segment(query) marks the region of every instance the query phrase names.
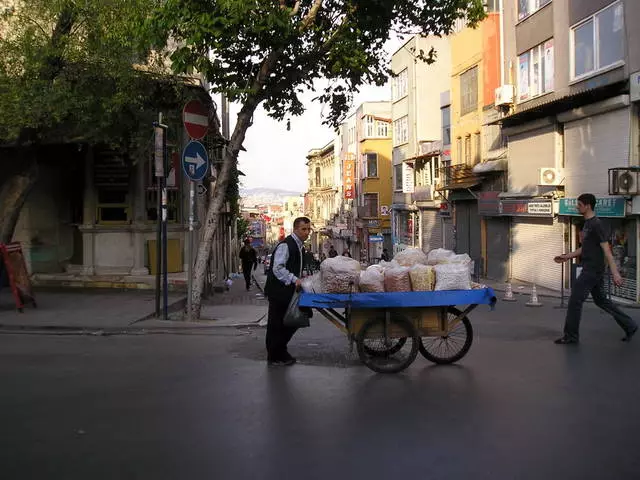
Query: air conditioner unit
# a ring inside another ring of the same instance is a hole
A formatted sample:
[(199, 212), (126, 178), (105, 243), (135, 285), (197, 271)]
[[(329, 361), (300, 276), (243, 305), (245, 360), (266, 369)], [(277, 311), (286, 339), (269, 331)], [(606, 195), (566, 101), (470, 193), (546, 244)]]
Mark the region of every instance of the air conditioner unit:
[(514, 104), (515, 94), (515, 86), (507, 84), (508, 85), (503, 85), (495, 89), (495, 106), (508, 106)]
[(627, 196), (636, 195), (640, 195), (640, 187), (639, 183), (640, 177), (640, 169), (637, 167), (628, 167), (624, 168), (615, 168), (609, 170), (609, 193), (612, 195), (622, 195)]
[(560, 169), (549, 167), (545, 168), (541, 168), (538, 170), (539, 174), (538, 186), (560, 186), (564, 178), (564, 172)]

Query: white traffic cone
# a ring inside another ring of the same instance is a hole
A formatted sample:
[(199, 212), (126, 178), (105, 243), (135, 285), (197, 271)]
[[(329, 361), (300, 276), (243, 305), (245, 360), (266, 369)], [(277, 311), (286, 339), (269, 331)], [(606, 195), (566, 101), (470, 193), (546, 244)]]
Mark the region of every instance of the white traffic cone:
[(530, 301), (526, 303), (526, 306), (533, 307), (541, 307), (543, 303), (540, 303), (538, 299), (536, 286), (537, 285), (533, 284), (531, 293), (531, 297)]
[(513, 293), (512, 286), (510, 282), (509, 281), (506, 285), (506, 289), (505, 294), (502, 300), (508, 302), (516, 302), (517, 300), (514, 295)]

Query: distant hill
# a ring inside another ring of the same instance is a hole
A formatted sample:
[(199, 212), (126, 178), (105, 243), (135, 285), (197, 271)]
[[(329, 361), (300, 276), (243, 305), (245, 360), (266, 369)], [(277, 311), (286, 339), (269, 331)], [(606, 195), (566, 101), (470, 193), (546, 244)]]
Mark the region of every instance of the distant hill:
[(241, 189), (240, 193), (243, 205), (249, 207), (262, 204), (279, 204), (283, 202), (285, 198), (302, 195), (304, 192), (299, 192), (280, 189), (268, 188), (252, 188), (248, 189)]

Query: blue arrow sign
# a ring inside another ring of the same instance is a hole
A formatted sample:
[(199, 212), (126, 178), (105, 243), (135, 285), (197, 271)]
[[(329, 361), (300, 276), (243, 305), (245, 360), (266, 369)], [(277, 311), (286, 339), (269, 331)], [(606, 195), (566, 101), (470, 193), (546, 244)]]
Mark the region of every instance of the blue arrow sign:
[(185, 146), (182, 156), (182, 165), (184, 173), (193, 181), (198, 181), (203, 179), (206, 174), (209, 164), (208, 156), (205, 148), (202, 143), (195, 141), (191, 141)]

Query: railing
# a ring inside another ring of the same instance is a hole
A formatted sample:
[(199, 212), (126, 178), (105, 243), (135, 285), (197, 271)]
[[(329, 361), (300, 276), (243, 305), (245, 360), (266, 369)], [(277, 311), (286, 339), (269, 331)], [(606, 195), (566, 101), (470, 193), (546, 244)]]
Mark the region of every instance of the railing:
[(473, 172), (473, 167), (465, 164), (459, 164), (440, 168), (440, 176), (443, 188), (471, 182), (478, 181), (480, 177)]

